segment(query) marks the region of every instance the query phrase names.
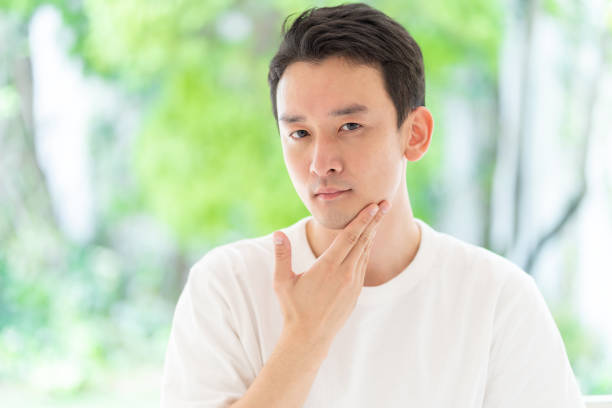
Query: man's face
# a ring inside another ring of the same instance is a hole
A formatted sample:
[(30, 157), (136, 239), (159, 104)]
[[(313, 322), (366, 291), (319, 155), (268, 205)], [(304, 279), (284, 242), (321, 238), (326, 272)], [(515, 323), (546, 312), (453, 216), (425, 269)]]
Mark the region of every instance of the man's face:
[[(330, 57), (320, 63), (296, 62), (289, 65), (280, 79), (277, 90), (277, 105), (280, 134), (284, 158), (289, 174), (296, 191), (317, 222), (328, 229), (342, 229), (368, 204), (385, 199), (392, 202), (402, 181), (405, 168), (401, 139), (396, 126), (396, 114), (394, 106), (384, 87), (383, 77), (379, 70), (371, 66), (353, 63), (338, 57)], [(347, 190), (336, 195), (320, 195), (315, 193), (323, 189)]]

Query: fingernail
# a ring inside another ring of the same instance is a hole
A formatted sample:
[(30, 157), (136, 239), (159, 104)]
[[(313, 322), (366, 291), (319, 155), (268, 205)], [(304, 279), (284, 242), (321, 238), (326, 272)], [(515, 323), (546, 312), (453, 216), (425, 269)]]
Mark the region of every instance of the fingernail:
[(283, 239), (281, 235), (279, 234), (274, 234), (273, 237), (273, 241), (275, 245), (281, 245), (283, 243)]
[(377, 204), (376, 206), (370, 209), (369, 212), (370, 215), (373, 216), (376, 214), (379, 208)]
[(381, 207), (381, 212), (384, 214), (388, 212), (391, 206), (388, 202), (385, 202)]

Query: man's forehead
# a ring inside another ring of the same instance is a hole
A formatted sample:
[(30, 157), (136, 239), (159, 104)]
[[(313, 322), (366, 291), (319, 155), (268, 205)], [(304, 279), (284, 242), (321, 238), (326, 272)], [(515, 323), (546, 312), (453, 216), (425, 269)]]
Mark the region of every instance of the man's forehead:
[[(331, 109), (328, 113), (328, 116), (335, 117), (355, 114), (360, 113), (367, 113), (369, 108), (365, 105), (360, 103), (351, 103), (346, 105)], [(307, 119), (305, 115), (301, 113), (293, 112), (281, 112), (281, 114), (279, 117), (279, 121), (287, 123), (301, 122)]]
[(370, 64), (359, 63), (340, 57), (329, 57), (323, 60), (314, 62), (304, 61), (297, 61), (290, 64), (280, 78), (276, 92), (276, 104), (279, 122), (285, 124), (300, 122), (312, 119), (311, 115), (315, 116), (332, 118), (346, 115), (365, 115), (375, 111), (380, 112), (381, 104), (386, 105), (388, 97), (381, 71)]
[(279, 80), (279, 86), (295, 85), (296, 81), (301, 82), (305, 79), (324, 79), (328, 82), (341, 82), (351, 77), (375, 76), (382, 80), (382, 72), (379, 66), (354, 61), (341, 57), (329, 57), (325, 59), (316, 61), (296, 61), (288, 65), (285, 69)]

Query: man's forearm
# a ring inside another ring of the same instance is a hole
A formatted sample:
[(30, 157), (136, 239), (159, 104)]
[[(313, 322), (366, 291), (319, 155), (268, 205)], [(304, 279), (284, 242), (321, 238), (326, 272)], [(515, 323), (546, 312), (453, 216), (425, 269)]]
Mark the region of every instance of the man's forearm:
[(231, 408), (254, 408), (258, 407), (283, 408), (301, 408), (306, 400), (320, 367), (327, 355), (329, 347), (329, 342), (312, 341), (297, 332), (284, 331), (274, 350), (258, 375), (242, 398), (231, 405)]

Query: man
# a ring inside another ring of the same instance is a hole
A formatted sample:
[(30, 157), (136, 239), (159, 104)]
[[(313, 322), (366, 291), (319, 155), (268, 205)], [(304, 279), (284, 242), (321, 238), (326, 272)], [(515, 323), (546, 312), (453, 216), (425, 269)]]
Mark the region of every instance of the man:
[(405, 178), (407, 161), (419, 161), (430, 145), (434, 118), (424, 105), (424, 73), (421, 50), (405, 29), (382, 13), (361, 3), (335, 7), (312, 9), (302, 13), (284, 33), (284, 39), (270, 65), (269, 78), (273, 110), (278, 126), (285, 163), (294, 187), (312, 215), (280, 231), (259, 238), (242, 240), (213, 249), (194, 265), (177, 305), (166, 357), (162, 394), (163, 407), (556, 407), (582, 407), (581, 396), (556, 325), (532, 278), (511, 262), (491, 252), (436, 231), (412, 214)]

